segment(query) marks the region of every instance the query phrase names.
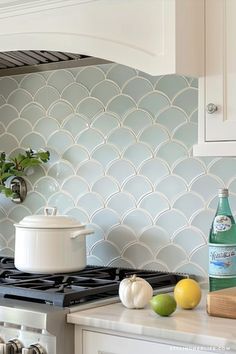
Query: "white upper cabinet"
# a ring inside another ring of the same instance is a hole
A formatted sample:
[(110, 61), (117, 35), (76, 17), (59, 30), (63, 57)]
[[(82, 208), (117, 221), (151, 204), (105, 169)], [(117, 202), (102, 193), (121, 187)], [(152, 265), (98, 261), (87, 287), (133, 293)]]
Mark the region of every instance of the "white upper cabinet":
[(192, 76), (202, 75), (203, 71), (204, 0), (46, 0), (39, 0), (35, 1), (23, 0), (14, 1), (0, 0), (0, 51), (29, 50), (46, 50), (76, 53), (100, 58), (132, 67), (153, 75), (159, 75), (177, 73)]
[(235, 39), (236, 31), (236, 0), (206, 0), (205, 45), (206, 50), (205, 55), (205, 76), (199, 80), (199, 143), (194, 148), (194, 155), (211, 156), (236, 156), (236, 59), (236, 43)]

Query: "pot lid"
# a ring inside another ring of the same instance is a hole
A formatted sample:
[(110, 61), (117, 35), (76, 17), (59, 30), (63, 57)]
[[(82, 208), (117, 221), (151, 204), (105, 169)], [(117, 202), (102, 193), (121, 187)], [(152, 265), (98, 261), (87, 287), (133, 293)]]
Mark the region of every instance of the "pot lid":
[(81, 224), (74, 218), (69, 216), (63, 215), (56, 215), (57, 213), (57, 208), (55, 207), (45, 207), (44, 210), (44, 215), (32, 215), (24, 217), (16, 226), (18, 227), (31, 228), (82, 228), (86, 226)]

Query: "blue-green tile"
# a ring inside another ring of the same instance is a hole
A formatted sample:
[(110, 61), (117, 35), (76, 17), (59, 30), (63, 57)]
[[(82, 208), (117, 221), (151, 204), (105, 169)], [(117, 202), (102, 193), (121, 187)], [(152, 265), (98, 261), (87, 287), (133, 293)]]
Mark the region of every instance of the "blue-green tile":
[(17, 136), (17, 137), (19, 140), (20, 141), (24, 136), (28, 134), (32, 131), (32, 127), (26, 120), (22, 119), (17, 119), (10, 123), (7, 129), (7, 132), (12, 134), (13, 136)]
[(74, 144), (74, 141), (71, 135), (66, 132), (62, 131), (57, 131), (53, 134), (52, 134), (48, 140), (48, 146), (49, 146), (57, 151), (61, 154), (63, 154), (68, 148)]
[(56, 101), (60, 99), (59, 91), (54, 88), (49, 86), (46, 86), (40, 89), (39, 89), (35, 95), (35, 101), (40, 104), (40, 105), (46, 109), (47, 109)]
[(140, 243), (136, 243), (129, 246), (125, 250), (123, 254), (123, 257), (132, 263), (133, 267), (140, 267), (152, 259), (152, 254), (150, 250), (143, 244)]
[(66, 131), (70, 132), (73, 137), (76, 138), (78, 135), (79, 134), (88, 128), (88, 123), (85, 117), (81, 117), (80, 115), (76, 114), (70, 114), (65, 120), (62, 125), (65, 130)]
[(59, 102), (55, 102), (50, 108), (48, 112), (48, 115), (53, 118), (59, 122), (62, 122), (73, 113), (73, 108), (68, 102), (62, 101), (57, 101)]
[(13, 106), (14, 107), (19, 111), (20, 111), (31, 102), (33, 101), (33, 97), (26, 91), (25, 90), (17, 89), (17, 90), (12, 92), (9, 96), (7, 102), (8, 104)]
[(116, 85), (113, 81), (105, 80), (95, 86), (91, 91), (91, 96), (96, 98), (102, 102), (105, 105), (115, 96), (120, 94), (120, 90), (117, 84)]
[(120, 155), (118, 150), (113, 146), (108, 144), (104, 144), (96, 148), (92, 154), (92, 158), (97, 161), (102, 165), (103, 165), (104, 169), (108, 168), (111, 163), (116, 160), (119, 159)]
[(234, 158), (221, 158), (214, 162), (209, 169), (209, 173), (215, 175), (223, 181), (226, 185), (235, 174), (236, 168), (236, 159)]
[(64, 88), (68, 86), (75, 81), (75, 79), (73, 75), (67, 70), (61, 70), (59, 71), (54, 71), (52, 72), (47, 80), (48, 85), (53, 87), (57, 89), (60, 93), (62, 92)]
[(139, 241), (147, 245), (152, 251), (154, 255), (156, 254), (159, 249), (169, 244), (170, 241), (168, 233), (165, 230), (154, 225), (155, 226), (148, 227), (141, 235), (139, 239)]
[(109, 242), (105, 240), (101, 240), (103, 241), (98, 242), (93, 248), (91, 252), (92, 254), (93, 255), (100, 259), (105, 263), (103, 264), (107, 264), (117, 257), (119, 256), (119, 252), (116, 246)]
[(62, 158), (72, 164), (72, 166), (76, 168), (81, 163), (89, 159), (89, 156), (87, 150), (84, 149), (84, 147), (77, 145), (73, 145), (64, 151)]
[(189, 255), (195, 250), (201, 246), (205, 245), (206, 241), (202, 234), (199, 230), (194, 229), (190, 227), (186, 227), (185, 229), (179, 231), (175, 236), (173, 240), (173, 243), (181, 247)]
[(177, 95), (176, 96), (172, 104), (182, 109), (186, 112), (187, 115), (191, 115), (192, 112), (197, 108), (198, 100), (198, 93), (197, 89), (193, 88), (187, 88), (186, 90), (182, 91)]
[(185, 215), (187, 219), (191, 219), (197, 211), (198, 212), (204, 209), (204, 203), (202, 199), (197, 195), (193, 193), (189, 192), (182, 195), (177, 198), (173, 205), (173, 207), (181, 212)]
[(95, 128), (100, 131), (103, 135), (105, 137), (106, 137), (121, 124), (119, 122), (119, 117), (111, 113), (105, 113), (105, 112), (98, 115), (93, 122), (91, 126)]
[(94, 183), (91, 190), (99, 194), (105, 200), (107, 199), (119, 191), (119, 187), (117, 182), (111, 178), (107, 176), (103, 176)]
[(176, 129), (177, 128), (184, 123), (187, 122), (187, 117), (185, 112), (176, 107), (172, 107), (165, 109), (165, 110), (157, 115), (156, 122), (159, 123), (165, 127), (166, 127), (170, 134), (172, 134)]
[(169, 201), (173, 201), (177, 197), (187, 191), (187, 186), (184, 180), (178, 176), (174, 175), (170, 175), (165, 177), (156, 185), (156, 189), (155, 190), (161, 193), (166, 196)]
[(139, 140), (145, 142), (148, 146), (149, 144), (150, 148), (154, 151), (155, 150), (161, 145), (169, 140), (169, 136), (167, 131), (165, 129), (158, 125), (152, 125), (144, 130), (141, 135), (140, 134)]
[(195, 144), (197, 144), (198, 128), (196, 124), (190, 122), (183, 125), (177, 129), (173, 136), (174, 139), (178, 140), (183, 143), (186, 147), (188, 149), (193, 148), (191, 147)]
[(148, 179), (144, 176), (138, 175), (136, 176), (134, 176), (127, 180), (127, 181), (124, 185), (123, 190), (127, 191), (128, 192), (138, 201), (140, 200), (140, 198), (146, 195), (151, 193), (153, 189), (152, 185)]
[(46, 85), (46, 81), (44, 77), (39, 73), (34, 73), (32, 74), (26, 75), (20, 83), (19, 87), (27, 91), (32, 95), (34, 96), (34, 95), (38, 90)]
[(0, 78), (0, 95), (2, 95), (6, 100), (10, 94), (15, 90), (19, 87), (18, 86), (17, 82), (14, 78), (8, 77), (2, 77), (4, 78)]
[(123, 86), (122, 93), (127, 95), (131, 97), (135, 102), (139, 102), (140, 99), (148, 93), (153, 91), (153, 87), (150, 82), (147, 79), (139, 77), (135, 77), (131, 79)]
[(187, 87), (188, 87), (188, 83), (185, 78), (180, 76), (175, 75), (166, 75), (168, 76), (163, 76), (158, 82), (155, 87), (155, 89), (162, 92), (168, 96), (171, 101), (179, 91), (181, 91)]
[(35, 123), (34, 131), (38, 133), (46, 139), (48, 139), (54, 132), (59, 130), (59, 125), (57, 121), (51, 118), (47, 117), (46, 117), (38, 120), (36, 124)]
[(117, 247), (118, 247), (120, 251), (121, 251), (130, 244), (135, 242), (136, 240), (136, 238), (133, 232), (127, 227), (123, 225), (120, 225), (113, 228), (112, 228), (107, 237), (107, 240), (111, 242)]
[(87, 215), (91, 218), (94, 213), (101, 209), (103, 209), (104, 206), (102, 198), (96, 193), (92, 192), (89, 192), (79, 197), (77, 204), (77, 205), (80, 209), (84, 210)]
[(202, 175), (205, 174), (205, 170), (203, 165), (199, 160), (192, 158), (187, 158), (177, 163), (173, 170), (173, 172), (181, 177), (185, 180), (187, 184), (192, 182), (193, 180)]
[(85, 87), (80, 84), (76, 83), (72, 83), (63, 90), (61, 95), (62, 99), (67, 101), (74, 107), (76, 107), (80, 101), (81, 101), (88, 96), (89, 96), (89, 92), (88, 91)]
[(153, 117), (156, 117), (162, 111), (170, 107), (170, 102), (168, 98), (166, 96), (159, 92), (154, 91), (150, 91), (150, 92), (142, 97), (139, 102), (138, 107), (145, 110), (150, 113)]
[(103, 103), (96, 98), (92, 97), (87, 97), (80, 102), (79, 103), (76, 108), (76, 112), (80, 114), (86, 119), (89, 121), (92, 121), (93, 119), (94, 118), (100, 114), (105, 111), (105, 109)]
[(159, 251), (156, 257), (158, 261), (162, 261), (164, 263), (168, 264), (168, 268), (172, 271), (173, 271), (177, 268), (176, 267), (187, 260), (187, 256), (183, 249), (172, 244), (169, 245), (165, 246), (164, 248)]
[(111, 133), (108, 137), (107, 141), (117, 147), (121, 152), (123, 151), (129, 146), (136, 142), (136, 140), (135, 136), (132, 131), (124, 127), (119, 127), (112, 131)]
[(136, 104), (134, 100), (130, 97), (127, 95), (121, 94), (117, 96), (116, 96), (112, 99), (110, 101), (107, 106), (107, 110), (108, 112), (112, 112), (118, 115), (121, 119), (122, 120), (124, 116), (128, 114), (128, 113), (136, 110)]
[(151, 183), (155, 185), (157, 183), (165, 176), (166, 176), (169, 174), (169, 170), (167, 164), (163, 161), (157, 158), (154, 158), (144, 162), (141, 167), (139, 171), (141, 174), (148, 178)]
[(188, 223), (187, 219), (183, 213), (177, 210), (173, 209), (166, 211), (158, 217), (155, 223), (157, 226), (163, 228), (168, 234), (171, 240), (171, 237), (172, 239), (174, 233), (179, 229), (187, 226), (189, 224)]
[(145, 228), (149, 227), (153, 224), (151, 216), (150, 217), (149, 213), (142, 209), (138, 208), (136, 208), (136, 209), (129, 212), (125, 217), (123, 221), (124, 224), (134, 231), (136, 235), (141, 234), (144, 230)]
[(152, 126), (152, 117), (146, 111), (140, 110), (135, 110), (127, 115), (123, 123), (124, 126), (126, 126), (132, 130), (136, 136), (140, 134), (144, 129), (150, 126)]
[(0, 108), (0, 120), (5, 127), (7, 127), (11, 122), (19, 117), (19, 114), (16, 108), (7, 104), (5, 104), (1, 107)]
[(148, 160), (152, 158), (152, 152), (150, 148), (146, 145), (141, 143), (137, 143), (130, 146), (125, 150), (123, 155), (125, 159), (126, 159), (132, 163), (136, 168), (140, 168), (139, 167), (143, 162)]
[(120, 219), (118, 214), (113, 210), (106, 208), (103, 209), (98, 211), (93, 215), (93, 216), (91, 221), (95, 224), (97, 224), (106, 234), (110, 229), (110, 228), (114, 227), (120, 224)]
[(72, 176), (65, 180), (65, 181), (62, 185), (62, 190), (70, 194), (73, 199), (76, 200), (83, 196), (89, 191), (89, 187), (86, 181), (84, 180), (79, 176)]
[(90, 153), (91, 153), (99, 146), (104, 143), (104, 139), (102, 135), (96, 130), (94, 129), (88, 129), (80, 133), (76, 140), (76, 143), (82, 146)]
[(99, 178), (104, 175), (104, 172), (101, 164), (98, 162), (94, 160), (91, 160), (81, 163), (77, 170), (77, 174), (81, 177), (90, 185), (91, 185), (96, 182)]
[(34, 150), (38, 150), (43, 148), (46, 146), (46, 142), (43, 136), (35, 132), (28, 133), (30, 134), (25, 135), (21, 141), (21, 147), (23, 147), (25, 149), (31, 148)]
[(107, 79), (114, 81), (115, 83), (119, 85), (120, 88), (122, 88), (125, 83), (132, 78), (137, 75), (137, 73), (135, 69), (121, 65), (116, 65), (112, 67), (111, 68), (107, 73)]
[(120, 184), (124, 183), (128, 178), (134, 175), (135, 175), (135, 169), (131, 162), (128, 161), (124, 159), (121, 159), (116, 161), (111, 164), (107, 171), (107, 175), (110, 176), (111, 176)]
[(7, 133), (5, 133), (2, 137), (1, 135), (0, 144), (0, 151), (3, 151), (7, 153), (5, 154), (9, 154), (18, 147), (19, 142), (17, 141), (15, 137)]
[(123, 215), (127, 213), (136, 207), (134, 198), (133, 197), (133, 196), (125, 192), (119, 192), (110, 197), (109, 201), (107, 203), (108, 208), (109, 208), (115, 211), (117, 214), (122, 216)]
[(91, 66), (90, 67), (86, 67), (81, 70), (76, 77), (76, 81), (84, 86), (89, 90), (90, 90), (97, 84), (105, 79), (105, 76), (102, 70), (97, 67)]
[(37, 103), (33, 102), (32, 102), (23, 109), (20, 114), (20, 117), (25, 119), (27, 120), (33, 125), (38, 122), (39, 119), (45, 117), (46, 115), (46, 109), (42, 106)]

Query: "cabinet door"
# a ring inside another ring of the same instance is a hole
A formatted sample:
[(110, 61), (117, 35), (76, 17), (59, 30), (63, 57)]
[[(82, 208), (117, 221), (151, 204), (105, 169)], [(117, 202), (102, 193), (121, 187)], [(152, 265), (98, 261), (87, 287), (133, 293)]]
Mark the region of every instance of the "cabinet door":
[[(205, 92), (204, 102), (201, 103), (206, 107), (205, 113), (205, 141), (236, 141), (236, 49), (235, 41), (236, 25), (236, 0), (206, 0), (206, 67), (205, 88), (202, 88)], [(213, 112), (208, 112), (207, 108), (210, 103), (217, 105), (217, 111)], [(200, 110), (200, 115), (199, 119), (203, 118)]]
[(157, 343), (143, 340), (135, 339), (124, 337), (118, 335), (114, 335), (99, 333), (91, 331), (83, 330), (82, 343), (83, 341), (83, 349), (82, 354), (146, 354), (164, 354), (173, 353), (175, 351), (181, 353), (182, 351), (187, 354), (192, 354), (194, 349), (194, 353), (211, 353), (209, 352), (200, 350), (200, 345), (198, 350), (198, 345), (189, 345), (183, 348), (183, 347), (172, 345)]

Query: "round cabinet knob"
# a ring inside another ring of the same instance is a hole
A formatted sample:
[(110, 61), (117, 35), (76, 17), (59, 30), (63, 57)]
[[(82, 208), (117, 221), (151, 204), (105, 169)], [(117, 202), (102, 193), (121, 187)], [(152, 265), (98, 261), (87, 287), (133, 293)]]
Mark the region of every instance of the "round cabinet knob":
[(22, 350), (22, 354), (47, 354), (43, 347), (40, 344), (36, 343), (37, 344), (33, 344), (28, 347), (30, 348), (23, 348)]
[(212, 114), (215, 113), (218, 109), (217, 105), (213, 104), (215, 103), (210, 103), (206, 106), (206, 110), (208, 114)]
[(11, 340), (6, 343), (0, 343), (0, 354), (17, 354), (21, 353), (23, 346), (19, 340), (17, 339), (13, 339), (15, 340)]

